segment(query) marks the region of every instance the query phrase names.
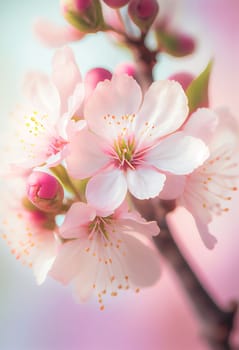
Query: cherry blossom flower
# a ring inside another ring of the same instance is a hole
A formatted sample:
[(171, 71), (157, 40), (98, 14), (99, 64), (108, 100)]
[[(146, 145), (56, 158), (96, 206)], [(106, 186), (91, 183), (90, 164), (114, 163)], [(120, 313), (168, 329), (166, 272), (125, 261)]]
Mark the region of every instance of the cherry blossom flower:
[(84, 97), (84, 91), (80, 73), (77, 66), (71, 49), (65, 47), (56, 51), (53, 60), (52, 74), (51, 78), (42, 73), (34, 72), (28, 74), (25, 81), (24, 87), (24, 91), (26, 99), (26, 105), (19, 107), (13, 117), (13, 122), (15, 142), (14, 141), (15, 158), (12, 162), (21, 167), (30, 168), (35, 166), (39, 166), (46, 163), (50, 165), (54, 165), (58, 164), (67, 152), (68, 136), (70, 133), (74, 132), (74, 128), (82, 127), (81, 122), (76, 123), (70, 119), (76, 116)]
[(159, 276), (158, 257), (156, 253), (149, 245), (151, 237), (158, 234), (159, 228), (155, 222), (147, 222), (135, 212), (130, 212), (125, 204), (120, 207), (111, 215), (106, 214), (105, 216), (98, 212), (94, 207), (84, 203), (77, 202), (73, 204), (67, 213), (63, 224), (59, 227), (60, 236), (64, 239), (65, 243), (60, 245), (57, 257), (50, 272), (50, 275), (64, 284), (73, 283), (76, 298), (80, 301), (85, 300), (95, 292), (98, 296), (101, 310), (104, 310), (103, 299), (105, 294), (115, 296), (122, 290), (133, 289), (137, 294), (139, 291), (139, 287), (145, 287), (153, 285), (157, 280)]
[(35, 207), (27, 200), (25, 192), (25, 184), (22, 178), (12, 179), (12, 186), (11, 191), (7, 185), (1, 192), (2, 194), (2, 203), (4, 203), (1, 208), (1, 224), (2, 237), (6, 242), (10, 249), (12, 254), (24, 264), (32, 268), (38, 284), (43, 283), (52, 264), (55, 258), (57, 247), (56, 241), (54, 237), (54, 229), (55, 223), (53, 218), (49, 215), (39, 210)]
[(179, 204), (183, 205), (193, 216), (201, 236), (205, 244), (209, 249), (213, 248), (216, 242), (216, 238), (209, 233), (208, 225), (212, 220), (215, 215), (221, 215), (229, 210), (229, 204), (232, 199), (232, 195), (237, 191), (239, 167), (238, 166), (238, 152), (239, 148), (238, 135), (239, 129), (235, 120), (226, 109), (221, 109), (216, 111), (216, 115), (217, 119), (215, 119), (214, 128), (208, 128), (208, 122), (207, 118), (203, 118), (203, 109), (197, 112), (192, 116), (184, 127), (184, 131), (201, 138), (209, 145), (210, 155), (208, 159), (198, 168), (192, 173), (186, 177), (185, 188), (183, 193), (179, 200)]
[(170, 81), (162, 81), (154, 82), (146, 93), (142, 102), (142, 90), (135, 80), (127, 75), (114, 75), (111, 81), (107, 80), (98, 84), (85, 106), (84, 113), (88, 128), (70, 138), (69, 154), (66, 158), (69, 173), (76, 178), (82, 178), (93, 177), (89, 180), (86, 190), (87, 201), (96, 207), (105, 210), (117, 208), (123, 201), (128, 189), (137, 199), (147, 199), (157, 196), (163, 188), (167, 173), (182, 175), (190, 173), (197, 167), (201, 165), (208, 156), (208, 149), (200, 139), (187, 135), (182, 131), (174, 132), (184, 123), (188, 113), (187, 99), (182, 88), (178, 83)]

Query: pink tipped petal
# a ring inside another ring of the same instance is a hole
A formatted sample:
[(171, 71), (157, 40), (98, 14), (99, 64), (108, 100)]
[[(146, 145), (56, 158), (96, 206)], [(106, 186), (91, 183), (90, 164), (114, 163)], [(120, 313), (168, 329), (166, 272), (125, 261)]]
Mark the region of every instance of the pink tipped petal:
[(178, 132), (178, 133), (171, 135), (161, 142), (154, 148), (149, 151), (147, 157), (147, 161), (158, 169), (170, 172), (177, 175), (183, 175), (191, 173), (195, 169), (201, 165), (208, 158), (209, 154), (208, 148), (206, 146), (201, 140), (190, 136), (185, 135), (183, 132)]
[(26, 76), (24, 83), (23, 89), (25, 96), (31, 103), (38, 112), (48, 113), (48, 114), (52, 119), (55, 115), (56, 119), (59, 115), (60, 104), (60, 100), (59, 95), (56, 88), (48, 77), (48, 76), (42, 73), (38, 72), (29, 72)]
[(137, 122), (139, 129), (139, 137), (149, 138), (149, 140), (145, 142), (151, 142), (176, 130), (181, 126), (187, 117), (188, 111), (187, 98), (180, 84), (174, 81), (157, 81), (152, 84), (147, 92), (146, 92), (144, 100), (138, 116)]
[(202, 221), (194, 217), (195, 222), (199, 232), (201, 238), (205, 246), (210, 250), (214, 248), (217, 242), (217, 239), (209, 232), (208, 225), (206, 224)]
[(123, 172), (117, 169), (105, 171), (93, 177), (89, 182), (86, 189), (86, 196), (88, 203), (97, 209), (104, 210), (113, 210), (120, 206), (125, 198), (127, 191), (127, 184)]
[(115, 139), (122, 130), (122, 117), (130, 115), (137, 112), (141, 103), (142, 95), (141, 89), (137, 82), (130, 76), (123, 74), (121, 75), (116, 75), (112, 77), (111, 81), (106, 80), (99, 83), (86, 104), (85, 111), (85, 117), (91, 130), (97, 134), (109, 140)]
[(189, 135), (200, 138), (201, 139), (206, 143), (207, 143), (211, 140), (216, 128), (218, 124), (218, 118), (216, 113), (209, 109), (205, 108), (200, 108), (190, 116), (190, 117), (183, 128), (183, 131)]
[(175, 199), (181, 196), (183, 193), (185, 187), (185, 183), (186, 179), (185, 176), (180, 176), (167, 173), (166, 180), (163, 189), (160, 193), (159, 198), (165, 200), (170, 200)]
[(52, 23), (52, 22), (45, 19), (40, 19), (35, 22), (33, 30), (36, 35), (43, 45), (56, 48), (64, 45), (70, 42), (79, 40), (85, 35), (73, 27), (69, 26), (62, 26)]
[(127, 170), (127, 182), (129, 190), (136, 198), (141, 199), (147, 199), (155, 197), (160, 193), (164, 185), (166, 177), (165, 175), (152, 168), (139, 168), (136, 170)]
[(96, 215), (96, 211), (91, 207), (86, 204), (81, 202), (78, 202), (73, 204), (67, 213), (64, 221), (60, 228), (60, 233), (63, 238), (75, 238), (80, 237), (81, 233), (81, 228), (83, 232), (85, 232), (84, 228), (94, 219)]
[(128, 268), (128, 273), (131, 282), (132, 282), (137, 286), (142, 287), (146, 287), (152, 285), (156, 283), (159, 277), (160, 272), (159, 267), (159, 257), (156, 251), (148, 247), (135, 238), (131, 236), (126, 234), (124, 237), (124, 241), (126, 249), (124, 260), (125, 258), (125, 264)]
[(90, 132), (86, 129), (82, 129), (77, 133), (72, 136), (69, 140), (70, 142), (68, 146), (69, 155), (66, 158), (66, 162), (68, 170), (71, 176), (77, 178), (86, 178), (91, 176), (95, 174), (99, 170), (106, 166), (109, 161), (108, 157), (104, 154), (102, 150), (103, 146), (102, 141), (99, 137)]
[(67, 109), (67, 103), (68, 97), (72, 95), (75, 89), (77, 84), (81, 82), (81, 75), (79, 70), (75, 61), (74, 55), (72, 51), (69, 47), (64, 47), (57, 50), (53, 58), (53, 62), (52, 66), (53, 68), (52, 75), (52, 79), (59, 92), (61, 100), (61, 110), (63, 114)]

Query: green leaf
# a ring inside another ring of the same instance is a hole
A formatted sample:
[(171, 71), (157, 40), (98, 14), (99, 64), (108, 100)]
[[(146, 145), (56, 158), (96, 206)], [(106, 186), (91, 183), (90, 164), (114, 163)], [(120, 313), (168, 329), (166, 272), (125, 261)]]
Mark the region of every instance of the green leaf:
[(208, 91), (209, 81), (213, 63), (213, 61), (210, 61), (205, 69), (198, 77), (193, 80), (189, 86), (186, 91), (186, 94), (188, 98), (189, 106), (189, 112), (191, 113), (200, 107), (208, 107), (209, 103)]
[(50, 170), (56, 177), (61, 183), (65, 189), (69, 192), (74, 194), (75, 192), (73, 187), (72, 186), (72, 182), (65, 168), (60, 164), (54, 167), (51, 167)]

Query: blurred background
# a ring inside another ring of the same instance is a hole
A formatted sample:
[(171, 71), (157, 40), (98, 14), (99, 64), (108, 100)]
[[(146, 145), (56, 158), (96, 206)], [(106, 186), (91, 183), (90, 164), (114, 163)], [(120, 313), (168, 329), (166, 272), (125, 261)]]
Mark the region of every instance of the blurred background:
[[(4, 242), (0, 240), (0, 350), (159, 350), (208, 350), (200, 334), (200, 328), (191, 308), (176, 278), (161, 258), (162, 277), (157, 285), (136, 295), (128, 293), (108, 302), (105, 312), (99, 312), (95, 302), (77, 305), (71, 295), (70, 290), (49, 279), (41, 287), (37, 286), (30, 270), (17, 262), (10, 253)], [(208, 63), (209, 59), (214, 58), (214, 65), (210, 86), (210, 100), (213, 107), (228, 106), (235, 116), (239, 119), (239, 4), (238, 0), (159, 0), (159, 5), (167, 9), (170, 1), (174, 22), (187, 32), (193, 34), (198, 42), (196, 53), (187, 58), (175, 59), (165, 55), (155, 70), (155, 79), (164, 79), (174, 72), (187, 71), (196, 74), (200, 73)], [(20, 100), (21, 83), (25, 73), (30, 69), (37, 69), (50, 72), (51, 61), (54, 50), (43, 47), (33, 34), (32, 28), (35, 19), (43, 17), (60, 24), (65, 23), (60, 14), (58, 0), (25, 1), (9, 0), (0, 2), (0, 104), (1, 132), (3, 132), (9, 113)], [(229, 213), (215, 221), (211, 227), (219, 242), (213, 251), (207, 251), (201, 242), (192, 221), (182, 209), (171, 215), (171, 224), (178, 243), (201, 278), (220, 304), (227, 305), (233, 300), (239, 300), (239, 257), (238, 202), (235, 201)], [(71, 44), (83, 75), (91, 68), (98, 66), (113, 70), (117, 64), (130, 58), (128, 53), (120, 50), (103, 34), (89, 36), (80, 42)]]

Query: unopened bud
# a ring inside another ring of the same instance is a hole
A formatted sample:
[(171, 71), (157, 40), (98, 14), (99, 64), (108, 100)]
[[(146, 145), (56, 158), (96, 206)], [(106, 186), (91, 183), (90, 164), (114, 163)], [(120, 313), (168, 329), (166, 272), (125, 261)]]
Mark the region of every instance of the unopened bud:
[(103, 0), (109, 7), (114, 8), (119, 8), (124, 6), (129, 3), (129, 0)]
[(184, 90), (186, 91), (186, 90), (191, 83), (195, 78), (191, 73), (184, 72), (180, 72), (172, 75), (167, 79), (172, 80), (174, 80), (180, 83)]
[(111, 80), (112, 76), (112, 73), (106, 69), (98, 67), (99, 68), (94, 68), (88, 71), (85, 77), (86, 93), (87, 96), (89, 96), (93, 91), (96, 87), (99, 82), (106, 80), (106, 79)]
[(126, 74), (133, 77), (134, 79), (136, 76), (136, 68), (134, 64), (130, 63), (127, 63), (125, 62), (120, 64), (116, 67), (115, 72), (115, 74)]
[(195, 40), (190, 36), (189, 35), (177, 32), (168, 32), (163, 30), (159, 30), (157, 31), (156, 32), (156, 36), (159, 46), (160, 49), (164, 51), (170, 55), (177, 57), (182, 57), (191, 54), (195, 49), (196, 43), (195, 45)]
[(61, 0), (61, 6), (63, 15), (68, 22), (73, 26), (82, 32), (87, 33), (93, 33), (99, 30), (103, 30), (105, 27), (100, 1), (98, 0)]
[(133, 22), (139, 27), (142, 32), (147, 32), (150, 27), (155, 19), (157, 15), (159, 10), (159, 6), (157, 0), (131, 0), (128, 9), (129, 14)]
[(55, 177), (49, 174), (39, 171), (35, 171), (28, 177), (27, 186), (27, 191), (28, 199), (39, 209), (46, 212), (56, 212), (61, 207), (64, 196), (64, 192), (62, 186)]

